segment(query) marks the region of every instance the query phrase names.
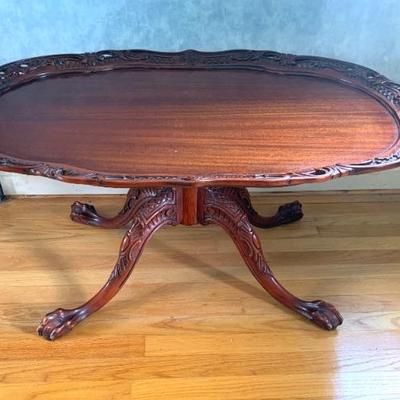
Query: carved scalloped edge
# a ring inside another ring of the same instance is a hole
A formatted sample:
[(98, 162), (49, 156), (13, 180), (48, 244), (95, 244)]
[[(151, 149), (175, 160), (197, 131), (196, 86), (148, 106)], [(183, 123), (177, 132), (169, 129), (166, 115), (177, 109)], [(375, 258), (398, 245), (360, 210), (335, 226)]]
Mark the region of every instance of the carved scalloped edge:
[(345, 78), (350, 79), (353, 83), (357, 82), (379, 95), (400, 111), (400, 85), (391, 81), (386, 77), (371, 69), (356, 64), (333, 59), (311, 56), (299, 56), (271, 51), (255, 50), (232, 50), (217, 52), (204, 52), (189, 50), (174, 53), (139, 50), (106, 50), (92, 53), (51, 55), (25, 59), (0, 66), (0, 94), (11, 88), (27, 81), (65, 73), (87, 73), (122, 68), (140, 68), (144, 66), (148, 68), (225, 68), (254, 69), (270, 71), (312, 72), (327, 77), (326, 70), (335, 71), (338, 75), (332, 77), (346, 82)]
[(391, 156), (382, 158), (375, 158), (359, 164), (337, 165), (299, 172), (276, 174), (211, 174), (204, 176), (138, 175), (108, 174), (70, 167), (62, 167), (48, 163), (39, 162), (35, 163), (0, 155), (0, 170), (8, 172), (14, 172), (45, 177), (71, 183), (78, 183), (109, 187), (133, 187), (139, 184), (144, 185), (162, 186), (171, 185), (186, 185), (197, 184), (198, 186), (221, 185), (228, 183), (232, 186), (246, 184), (250, 186), (286, 186), (307, 183), (321, 182), (340, 177), (393, 168), (400, 165), (400, 151)]
[[(332, 59), (309, 56), (299, 56), (268, 51), (246, 50), (234, 50), (218, 52), (203, 52), (188, 50), (182, 52), (170, 53), (141, 50), (107, 50), (94, 53), (52, 55), (27, 59), (0, 66), (0, 96), (8, 91), (25, 83), (38, 79), (69, 73), (88, 73), (127, 68), (144, 68), (249, 69), (262, 71), (319, 76), (361, 89), (381, 101), (395, 118), (400, 131), (400, 86), (377, 72), (359, 65)], [(51, 163), (26, 161), (5, 155), (0, 155), (0, 170), (37, 175), (68, 182), (89, 184), (103, 186), (130, 187), (139, 184), (192, 184), (245, 183), (249, 186), (282, 186), (324, 181), (338, 177), (392, 168), (400, 165), (399, 137), (393, 148), (397, 148), (393, 154), (368, 160), (357, 164), (327, 166), (306, 171), (277, 174), (260, 173), (256, 174), (210, 174), (206, 176), (152, 176), (109, 174), (86, 170), (70, 166), (62, 166)]]

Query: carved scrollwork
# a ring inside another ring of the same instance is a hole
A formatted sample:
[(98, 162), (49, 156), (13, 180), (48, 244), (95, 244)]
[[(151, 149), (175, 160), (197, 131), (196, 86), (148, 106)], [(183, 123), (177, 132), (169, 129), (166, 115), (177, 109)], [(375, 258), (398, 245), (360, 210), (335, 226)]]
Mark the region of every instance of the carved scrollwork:
[(207, 224), (216, 223), (224, 228), (234, 239), (241, 253), (245, 253), (257, 267), (260, 272), (264, 273), (268, 273), (269, 271), (265, 262), (263, 254), (259, 240), (251, 226), (247, 218), (247, 211), (242, 198), (241, 189), (228, 187), (220, 188), (211, 188), (202, 189), (204, 194), (203, 206), (203, 210), (200, 221), (203, 224)]
[(120, 249), (119, 257), (115, 267), (110, 277), (110, 281), (114, 280), (123, 275), (132, 265), (136, 260), (142, 250), (144, 242), (158, 229), (164, 225), (175, 225), (179, 223), (178, 217), (176, 197), (176, 191), (170, 188), (154, 189), (145, 188), (143, 189), (134, 189), (131, 194), (131, 198), (135, 200), (132, 225), (123, 239)]
[(125, 202), (118, 214), (113, 217), (105, 217), (99, 214), (93, 205), (77, 201), (72, 204), (70, 217), (74, 222), (111, 229), (120, 228), (131, 223), (136, 211), (137, 207), (140, 206), (145, 198), (146, 189), (130, 189), (127, 194)]
[(115, 266), (108, 280), (101, 290), (86, 303), (74, 309), (65, 309), (59, 308), (47, 314), (40, 324), (37, 330), (38, 334), (50, 340), (54, 340), (72, 330), (76, 325), (102, 307), (119, 291), (130, 275), (143, 250), (145, 244), (156, 230), (165, 225), (175, 225), (179, 223), (179, 217), (176, 190), (171, 188), (146, 188), (144, 189), (134, 189), (131, 194), (135, 201), (132, 208), (134, 212), (132, 225), (125, 235), (121, 244), (119, 256)]
[(28, 79), (42, 78), (49, 75), (71, 72), (92, 72), (109, 69), (120, 68), (132, 68), (145, 66), (149, 68), (171, 67), (182, 68), (217, 68), (229, 66), (231, 68), (244, 68), (266, 70), (277, 68), (289, 69), (293, 72), (310, 71), (323, 73), (324, 70), (331, 70), (341, 74), (343, 78), (350, 78), (376, 92), (399, 109), (400, 105), (400, 86), (377, 72), (373, 70), (356, 64), (320, 57), (299, 56), (269, 51), (237, 50), (209, 53), (190, 50), (174, 53), (168, 53), (139, 50), (107, 50), (93, 53), (52, 55), (27, 59), (7, 64), (0, 67), (0, 92)]
[(343, 319), (338, 311), (330, 304), (320, 300), (312, 301), (308, 301), (298, 298), (285, 289), (277, 280), (270, 269), (265, 259), (258, 236), (252, 227), (247, 215), (247, 207), (243, 199), (242, 189), (234, 188), (222, 188), (212, 187), (202, 189), (202, 208), (199, 217), (200, 223), (205, 224), (215, 223), (223, 228), (232, 238), (248, 267), (262, 287), (266, 290), (277, 300), (287, 307), (295, 311), (324, 329), (329, 330), (333, 330), (343, 322)]
[(76, 183), (90, 183), (91, 185), (125, 187), (130, 183), (141, 182), (146, 182), (150, 185), (160, 182), (166, 184), (187, 183), (192, 181), (193, 177), (189, 176), (151, 175), (132, 175), (106, 174), (99, 172), (91, 171), (80, 168), (68, 167), (61, 167), (55, 164), (50, 163), (26, 161), (0, 154), (0, 169), (5, 171), (22, 173), (30, 175), (37, 175), (62, 181)]
[(245, 184), (249, 182), (253, 186), (261, 185), (282, 186), (296, 185), (306, 183), (320, 182), (344, 176), (358, 174), (370, 171), (397, 167), (400, 162), (400, 150), (390, 156), (368, 160), (358, 164), (341, 165), (342, 164), (321, 168), (297, 172), (279, 174), (275, 173), (235, 174), (210, 174), (206, 176), (140, 175), (130, 175), (108, 174), (71, 167), (67, 168), (48, 163), (38, 162), (39, 163), (29, 162), (0, 154), (0, 169), (4, 171), (22, 173), (30, 175), (35, 175), (72, 183), (87, 183), (93, 185), (116, 187), (126, 187), (138, 183), (146, 183), (150, 185), (158, 183), (164, 185), (184, 184), (197, 182), (205, 185), (219, 182), (224, 183), (228, 182), (232, 183), (236, 182)]

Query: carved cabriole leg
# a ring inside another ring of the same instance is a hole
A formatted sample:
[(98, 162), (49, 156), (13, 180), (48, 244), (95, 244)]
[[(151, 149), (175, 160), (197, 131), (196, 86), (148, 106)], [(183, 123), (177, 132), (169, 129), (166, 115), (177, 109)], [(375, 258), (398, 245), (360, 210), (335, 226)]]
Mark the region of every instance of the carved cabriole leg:
[(161, 189), (139, 189), (135, 191), (136, 201), (132, 209), (133, 217), (132, 225), (123, 238), (117, 263), (107, 282), (99, 292), (86, 303), (74, 309), (58, 309), (46, 315), (38, 329), (38, 334), (43, 336), (47, 339), (53, 340), (70, 331), (73, 327), (109, 302), (121, 288), (130, 275), (143, 250), (145, 244), (158, 229), (165, 225), (177, 225), (180, 221), (180, 212), (177, 205), (177, 190), (169, 188)]
[(143, 189), (130, 189), (127, 195), (126, 201), (121, 211), (116, 216), (108, 218), (99, 215), (94, 206), (84, 203), (78, 202), (74, 202), (71, 207), (71, 212), (70, 217), (74, 222), (111, 229), (116, 228), (120, 228), (126, 225), (131, 221), (136, 204), (140, 196), (140, 194)]
[(272, 228), (281, 225), (290, 223), (299, 220), (303, 217), (302, 206), (300, 202), (296, 201), (290, 203), (284, 204), (278, 208), (276, 214), (270, 217), (266, 217), (259, 215), (252, 205), (248, 191), (245, 189), (237, 189), (241, 200), (244, 207), (249, 220), (252, 225), (261, 228)]
[(200, 191), (199, 220), (203, 225), (213, 223), (220, 225), (232, 238), (249, 268), (256, 279), (263, 287), (267, 291), (277, 300), (287, 307), (299, 313), (319, 326), (325, 329), (330, 330), (334, 329), (341, 324), (343, 320), (341, 316), (332, 305), (321, 300), (315, 301), (305, 301), (296, 297), (289, 292), (276, 280), (264, 258), (259, 239), (250, 223), (248, 216), (248, 211), (244, 203), (240, 189), (234, 188), (205, 188)]

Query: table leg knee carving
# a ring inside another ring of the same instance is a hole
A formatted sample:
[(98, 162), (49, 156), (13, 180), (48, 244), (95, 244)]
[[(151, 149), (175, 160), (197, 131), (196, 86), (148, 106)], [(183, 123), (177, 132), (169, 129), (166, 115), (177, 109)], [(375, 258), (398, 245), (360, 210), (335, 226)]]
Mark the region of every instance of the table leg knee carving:
[(238, 195), (241, 202), (245, 210), (250, 223), (254, 226), (266, 229), (276, 227), (285, 224), (291, 223), (301, 219), (303, 216), (302, 206), (300, 202), (296, 201), (289, 203), (284, 204), (279, 207), (275, 215), (271, 216), (263, 216), (259, 215), (252, 205), (248, 191), (245, 189), (237, 189)]
[(116, 295), (130, 275), (143, 250), (146, 243), (155, 232), (164, 225), (175, 225), (179, 223), (179, 215), (177, 203), (177, 198), (175, 189), (167, 188), (161, 189), (146, 189), (138, 190), (137, 197), (139, 205), (134, 206), (135, 211), (132, 224), (122, 240), (118, 259), (114, 268), (108, 280), (101, 290), (86, 303), (74, 309), (58, 309), (46, 315), (37, 329), (38, 334), (50, 340), (53, 340), (67, 333), (77, 324), (101, 308), (106, 304)]
[(261, 286), (277, 300), (290, 309), (297, 312), (324, 329), (330, 330), (334, 329), (344, 321), (341, 316), (334, 306), (321, 300), (313, 301), (306, 301), (298, 298), (285, 289), (274, 276), (265, 259), (259, 239), (250, 222), (246, 205), (242, 200), (241, 189), (231, 188), (204, 188), (201, 193), (201, 209), (199, 213), (199, 219), (202, 224), (207, 224), (214, 223), (221, 226), (232, 238), (248, 267)]

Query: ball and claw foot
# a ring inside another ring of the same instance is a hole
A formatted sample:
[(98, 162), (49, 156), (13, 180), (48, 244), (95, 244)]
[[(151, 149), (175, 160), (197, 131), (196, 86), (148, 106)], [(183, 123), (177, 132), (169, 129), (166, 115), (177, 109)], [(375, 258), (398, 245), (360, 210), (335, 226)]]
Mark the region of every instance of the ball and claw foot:
[(42, 336), (46, 339), (52, 341), (64, 335), (72, 330), (73, 328), (82, 318), (79, 318), (78, 310), (67, 310), (60, 308), (49, 313), (45, 316), (40, 324), (37, 329), (38, 336)]
[(295, 201), (293, 202), (281, 205), (278, 209), (276, 216), (275, 215), (277, 225), (281, 225), (286, 224), (300, 220), (303, 216), (302, 206), (300, 202), (299, 201)]
[(72, 221), (84, 224), (91, 225), (95, 225), (99, 220), (99, 216), (94, 206), (76, 201), (72, 204), (70, 217)]
[(321, 300), (316, 300), (318, 301), (307, 302), (303, 304), (299, 310), (300, 313), (320, 327), (326, 330), (333, 330), (343, 323), (343, 318), (340, 313), (336, 310), (334, 306), (326, 302)]
[(266, 229), (273, 228), (282, 225), (291, 223), (300, 220), (303, 216), (302, 205), (298, 200), (293, 202), (284, 204), (280, 206), (274, 215), (269, 217), (263, 216), (257, 213), (254, 209), (249, 202), (246, 202), (247, 208), (247, 215), (251, 224), (259, 228)]

